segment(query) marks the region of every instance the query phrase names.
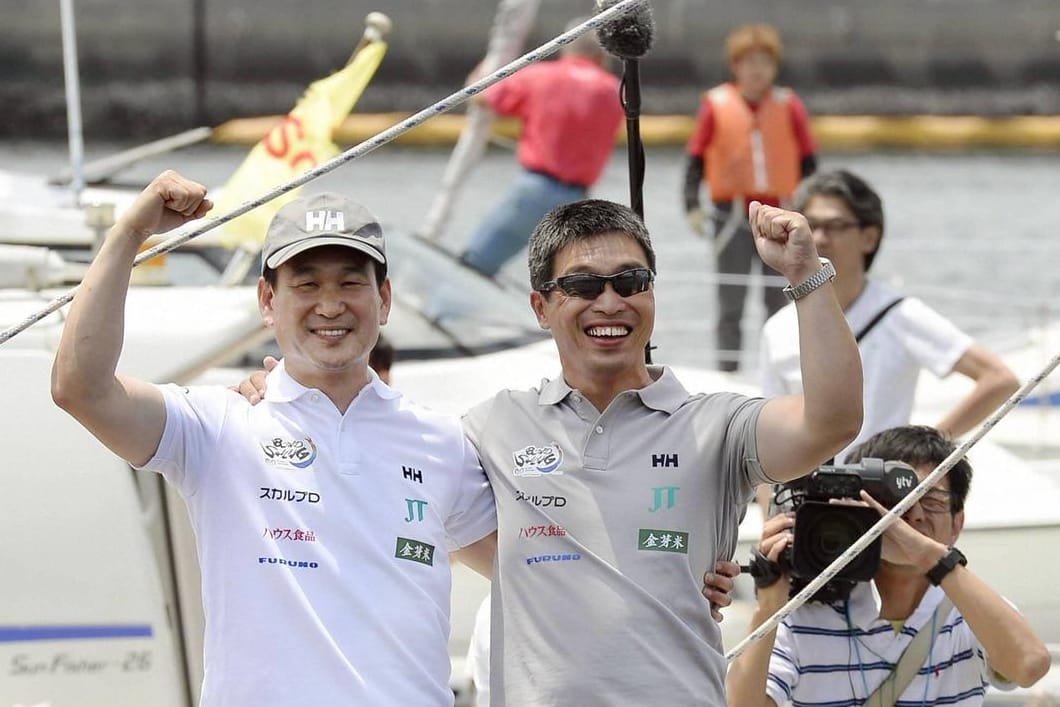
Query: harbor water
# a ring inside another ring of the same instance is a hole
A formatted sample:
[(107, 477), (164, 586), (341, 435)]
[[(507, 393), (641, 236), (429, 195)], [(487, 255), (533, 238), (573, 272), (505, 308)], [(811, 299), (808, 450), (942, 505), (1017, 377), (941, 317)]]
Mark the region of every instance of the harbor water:
[[(824, 154), (821, 169), (847, 168), (866, 178), (882, 194), (885, 210), (885, 234), (872, 273), (918, 296), (985, 343), (1022, 336), (1029, 328), (1057, 318), (1060, 274), (1060, 153), (960, 153)], [(715, 310), (712, 251), (706, 239), (693, 235), (685, 223), (680, 193), (685, 159), (680, 149), (648, 150), (644, 214), (659, 256), (655, 361), (709, 367), (716, 361), (711, 324)], [(386, 146), (319, 179), (306, 190), (335, 190), (350, 194), (375, 212), (388, 230), (410, 232), (418, 229), (440, 182), (449, 150)], [(493, 147), (468, 178), (441, 243), (458, 252), (471, 229), (486, 216), (517, 169), (511, 150)], [(164, 168), (173, 168), (209, 185), (220, 186), (246, 155), (245, 147), (202, 145), (143, 161), (115, 177), (118, 183), (139, 187)], [(53, 174), (68, 162), (62, 143), (10, 142), (0, 145), (0, 169)], [(625, 152), (617, 149), (592, 196), (629, 203)], [(744, 369), (751, 369), (762, 312), (753, 288), (744, 321), (745, 336)], [(508, 264), (505, 275), (526, 282), (525, 258), (519, 257)], [(101, 157), (127, 145), (89, 145), (86, 158)]]

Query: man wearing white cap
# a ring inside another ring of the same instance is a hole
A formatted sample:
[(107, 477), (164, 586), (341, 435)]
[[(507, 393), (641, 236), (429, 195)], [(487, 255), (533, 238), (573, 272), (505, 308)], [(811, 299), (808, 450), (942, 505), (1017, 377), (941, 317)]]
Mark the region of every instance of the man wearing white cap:
[(262, 319), (274, 332), (284, 360), (269, 374), (267, 398), (257, 407), (225, 388), (161, 386), (115, 374), (122, 345), (124, 303), (133, 259), (146, 238), (204, 215), (212, 206), (204, 187), (170, 171), (154, 179), (108, 234), (70, 310), (53, 369), (52, 397), (114, 452), (136, 466), (161, 473), (185, 497), (197, 538), (207, 621), (202, 705), (450, 705), (448, 641), (450, 576), (448, 551), (465, 548), (464, 558), (490, 557), (496, 520), (493, 497), (476, 456), (457, 421), (418, 408), (380, 381), (368, 366), (368, 357), (389, 314), (391, 296), (384, 240), (379, 223), (364, 207), (334, 193), (298, 199), (280, 209), (266, 233), (258, 295)]

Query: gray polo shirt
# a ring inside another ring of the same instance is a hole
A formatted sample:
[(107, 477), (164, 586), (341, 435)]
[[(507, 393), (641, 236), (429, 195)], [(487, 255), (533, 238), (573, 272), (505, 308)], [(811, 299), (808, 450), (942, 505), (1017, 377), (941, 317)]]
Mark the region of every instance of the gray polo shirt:
[(755, 425), (764, 401), (730, 393), (690, 395), (667, 368), (650, 367), (653, 384), (617, 396), (602, 414), (560, 378), (543, 382), (540, 391), (505, 391), (467, 413), (464, 424), (494, 488), (499, 520), (498, 565), (493, 587), (491, 678), (493, 707), (616, 705), (724, 706), (724, 662), (720, 631), (700, 593), (703, 574), (735, 551), (739, 522), (756, 485), (766, 480), (757, 461)]

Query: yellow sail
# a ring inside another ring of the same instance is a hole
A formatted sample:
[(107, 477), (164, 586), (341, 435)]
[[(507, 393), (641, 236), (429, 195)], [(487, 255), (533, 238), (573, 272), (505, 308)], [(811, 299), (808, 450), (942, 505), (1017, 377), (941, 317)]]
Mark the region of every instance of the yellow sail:
[[(338, 154), (339, 149), (332, 140), (332, 131), (345, 120), (374, 74), (387, 50), (386, 42), (376, 41), (362, 47), (344, 68), (311, 84), (293, 109), (253, 148), (240, 166), (229, 179), (216, 202), (213, 214), (222, 214), (299, 175)], [(267, 226), (278, 209), (297, 195), (297, 188), (255, 209), (224, 225), (220, 240), (227, 247), (239, 247), (256, 251), (263, 240)]]

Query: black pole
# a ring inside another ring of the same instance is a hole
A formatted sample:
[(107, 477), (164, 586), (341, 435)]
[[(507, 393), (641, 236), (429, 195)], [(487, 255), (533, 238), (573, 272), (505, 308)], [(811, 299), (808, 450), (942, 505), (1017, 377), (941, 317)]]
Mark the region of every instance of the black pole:
[[(641, 105), (639, 59), (624, 59), (624, 70), (621, 88), (621, 102), (626, 118), (628, 167), (629, 174), (630, 208), (644, 221), (643, 187), (645, 178), (645, 159), (643, 143), (641, 139), (639, 122)], [(652, 364), (651, 352), (652, 348), (650, 341), (645, 347), (645, 363)]]
[(627, 144), (630, 184), (630, 207), (644, 221), (643, 188), (645, 173), (645, 161), (643, 144), (640, 135), (639, 122), (641, 105), (639, 59), (624, 59), (624, 75), (622, 85), (622, 103), (626, 118)]

